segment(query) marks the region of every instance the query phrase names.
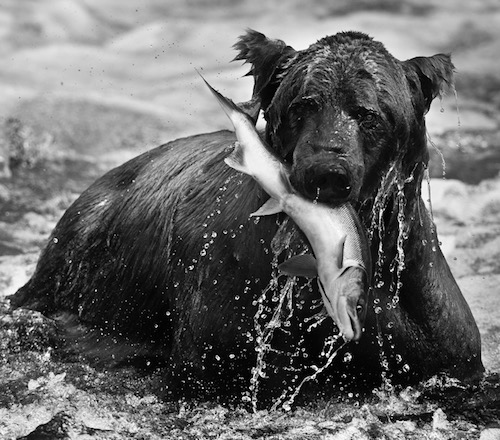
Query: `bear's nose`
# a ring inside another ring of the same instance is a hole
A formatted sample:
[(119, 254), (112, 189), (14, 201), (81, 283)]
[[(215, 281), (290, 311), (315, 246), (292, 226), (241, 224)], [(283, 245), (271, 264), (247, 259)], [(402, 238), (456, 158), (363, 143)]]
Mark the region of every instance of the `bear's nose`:
[(339, 202), (347, 200), (351, 192), (352, 187), (348, 173), (344, 167), (340, 166), (323, 167), (311, 166), (304, 172), (304, 189), (308, 197), (314, 200), (327, 203)]

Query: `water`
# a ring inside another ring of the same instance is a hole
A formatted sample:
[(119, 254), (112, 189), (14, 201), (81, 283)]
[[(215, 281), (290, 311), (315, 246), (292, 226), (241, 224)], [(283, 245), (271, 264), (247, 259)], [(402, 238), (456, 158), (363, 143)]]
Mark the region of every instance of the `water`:
[[(272, 340), (275, 330), (281, 327), (290, 320), (293, 314), (293, 291), (296, 286), (296, 282), (295, 278), (289, 277), (282, 288), (279, 287), (278, 258), (283, 251), (289, 248), (292, 239), (293, 239), (295, 232), (287, 230), (288, 220), (287, 218), (280, 226), (271, 244), (273, 254), (271, 279), (268, 284), (263, 290), (256, 302), (257, 307), (257, 311), (254, 317), (254, 327), (256, 334), (256, 349), (257, 355), (256, 364), (252, 370), (250, 382), (250, 399), (254, 412), (257, 411), (258, 399), (257, 397), (260, 383), (260, 379), (267, 377), (265, 372), (266, 366), (265, 357), (272, 348)], [(267, 319), (266, 313), (268, 308), (269, 298), (275, 305), (270, 314), (270, 319)], [(291, 257), (289, 249), (286, 256)]]
[[(377, 333), (376, 337), (379, 350), (380, 364), (382, 368), (381, 375), (383, 389), (389, 390), (393, 388), (390, 380), (388, 352), (393, 353), (394, 347), (391, 334), (386, 332), (382, 329), (380, 316), (384, 311), (398, 308), (400, 299), (400, 293), (403, 286), (402, 279), (402, 274), (405, 268), (405, 246), (409, 236), (409, 220), (406, 215), (407, 198), (405, 194), (406, 186), (415, 180), (414, 174), (417, 167), (416, 165), (408, 177), (404, 177), (401, 157), (392, 163), (383, 177), (377, 194), (374, 201), (371, 224), (368, 230), (368, 235), (370, 242), (378, 240), (377, 260), (375, 262), (375, 266), (372, 295), (376, 295), (373, 302)], [(397, 228), (396, 249), (392, 260), (389, 264), (389, 274), (384, 273), (387, 258), (391, 258), (384, 247), (385, 230), (384, 215), (388, 203), (392, 200), (397, 212)], [(378, 295), (379, 288), (392, 293), (389, 302), (383, 303), (383, 298)], [(404, 363), (402, 357), (396, 353), (396, 360), (398, 364)], [(402, 371), (409, 372), (409, 366), (405, 363)], [(417, 186), (415, 198), (421, 197)], [(387, 325), (389, 330), (394, 324), (390, 321)], [(387, 274), (391, 279), (387, 282)], [(419, 211), (419, 215), (425, 215)]]
[[(286, 411), (290, 411), (295, 400), (302, 388), (307, 382), (316, 380), (319, 375), (329, 368), (333, 361), (336, 359), (339, 352), (348, 342), (344, 341), (338, 344), (338, 340), (342, 341), (342, 338), (341, 334), (335, 334), (325, 340), (322, 355), (326, 360), (321, 366), (311, 365), (313, 373), (306, 376), (302, 380), (298, 385), (296, 385), (292, 392), (285, 390), (280, 397), (276, 400), (271, 409), (272, 410), (276, 410), (281, 406), (282, 409)], [(344, 357), (344, 362), (351, 362), (349, 356)], [(346, 353), (346, 355), (350, 355), (350, 353)]]

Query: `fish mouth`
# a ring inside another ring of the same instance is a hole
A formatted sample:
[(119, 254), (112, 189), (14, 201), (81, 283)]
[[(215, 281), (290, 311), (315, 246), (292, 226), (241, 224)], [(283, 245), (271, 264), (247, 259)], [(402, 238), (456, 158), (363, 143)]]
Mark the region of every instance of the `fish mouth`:
[(325, 289), (323, 285), (318, 279), (323, 300), (327, 311), (334, 321), (346, 341), (358, 341), (362, 336), (367, 309), (367, 275), (364, 269), (357, 267), (349, 267)]

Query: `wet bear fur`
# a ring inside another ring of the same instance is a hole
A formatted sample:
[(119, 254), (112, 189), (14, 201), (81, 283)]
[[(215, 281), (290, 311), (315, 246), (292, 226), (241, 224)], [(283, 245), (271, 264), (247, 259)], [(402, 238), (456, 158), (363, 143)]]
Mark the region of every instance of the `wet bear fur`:
[[(269, 198), (252, 179), (233, 170), (223, 162), (235, 141), (234, 132), (222, 131), (179, 139), (142, 154), (102, 176), (71, 205), (56, 226), (40, 256), (34, 275), (11, 299), (13, 306), (35, 309), (58, 320), (69, 346), (108, 365), (146, 359), (160, 364), (165, 372), (163, 386), (171, 397), (221, 398), (239, 402), (248, 392), (259, 349), (254, 317), (260, 306), (260, 324), (277, 309), (274, 294), (261, 299), (263, 290), (276, 275), (276, 263), (305, 248), (304, 238), (282, 214), (250, 221), (249, 216)], [(292, 164), (292, 184), (304, 195), (332, 205), (349, 200), (356, 208), (369, 234), (375, 273), (364, 333), (359, 343), (346, 344), (319, 382), (309, 383), (311, 393), (333, 394), (347, 387), (370, 388), (388, 377), (395, 383), (411, 383), (442, 371), (464, 379), (482, 372), (479, 334), (471, 313), (440, 250), (434, 225), (419, 193), (428, 162), (425, 115), (434, 99), (453, 83), (453, 66), (448, 54), (398, 61), (380, 43), (361, 33), (348, 32), (326, 37), (301, 52), (251, 29), (236, 42), (237, 59), (249, 62), (255, 82), (253, 96), (267, 121), (263, 138), (275, 152)], [(321, 355), (324, 341), (337, 331), (329, 317), (312, 329), (308, 320), (322, 309), (316, 284), (299, 279), (293, 290), (286, 326), (276, 329), (264, 357), (265, 367), (258, 381), (260, 402), (269, 402), (313, 372), (311, 365), (325, 363)], [(273, 288), (276, 293), (288, 280), (280, 277)]]

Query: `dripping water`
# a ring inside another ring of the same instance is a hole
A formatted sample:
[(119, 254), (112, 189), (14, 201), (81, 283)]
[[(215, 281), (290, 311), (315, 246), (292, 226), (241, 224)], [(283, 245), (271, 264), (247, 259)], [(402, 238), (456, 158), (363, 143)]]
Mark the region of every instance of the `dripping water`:
[[(306, 376), (302, 380), (295, 388), (291, 394), (287, 398), (287, 391), (286, 389), (273, 405), (271, 410), (276, 410), (281, 406), (285, 411), (289, 411), (302, 388), (307, 382), (316, 380), (319, 375), (328, 369), (338, 354), (348, 343), (347, 341), (343, 341), (339, 346), (337, 341), (342, 340), (342, 335), (340, 334), (333, 335), (325, 339), (323, 348), (322, 355), (326, 360), (324, 364), (320, 366), (312, 365), (310, 367), (313, 371), (313, 373)], [(346, 363), (350, 361), (350, 357), (346, 356), (344, 359)], [(350, 355), (350, 353), (346, 353), (346, 355)]]
[[(461, 128), (461, 121), (458, 101), (458, 93), (455, 87), (453, 87), (453, 90), (455, 99), (455, 103), (457, 115), (457, 124), (459, 131)], [(460, 141), (459, 139), (459, 143), (460, 145)]]
[(436, 152), (438, 155), (441, 161), (442, 174), (442, 178), (445, 179), (446, 177), (446, 163), (445, 158), (442, 152), (436, 145), (433, 141), (429, 134), (427, 134), (427, 140)]
[[(271, 248), (273, 255), (271, 279), (254, 304), (258, 307), (254, 317), (254, 327), (256, 335), (256, 345), (255, 349), (257, 353), (256, 363), (251, 372), (250, 385), (249, 389), (250, 393), (249, 399), (251, 403), (253, 411), (257, 412), (259, 386), (261, 379), (266, 379), (266, 355), (276, 350), (271, 346), (274, 333), (277, 329), (284, 331), (289, 324), (292, 317), (294, 308), (299, 305), (293, 303), (294, 292), (299, 288), (295, 277), (287, 277), (285, 284), (279, 282), (278, 257), (286, 250), (286, 259), (291, 257), (290, 243), (296, 237), (297, 231), (288, 229), (288, 219), (285, 219), (280, 225), (276, 234), (271, 243)], [(321, 357), (325, 361), (320, 365), (309, 365), (312, 372), (302, 379), (299, 383), (295, 383), (285, 389), (272, 405), (272, 409), (277, 409), (281, 407), (284, 411), (290, 410), (296, 398), (306, 383), (314, 380), (330, 366), (340, 351), (347, 344), (339, 333), (330, 336), (324, 341)], [(322, 310), (310, 317), (306, 322), (311, 322), (306, 330), (311, 331), (329, 316)], [(300, 340), (295, 351), (290, 357), (297, 355), (304, 340)], [(310, 282), (299, 289), (311, 288)], [(269, 313), (269, 299), (274, 308)], [(313, 306), (322, 306), (321, 302)], [(298, 381), (299, 377), (295, 375), (295, 380)]]
[[(289, 248), (290, 243), (293, 237), (293, 232), (287, 231), (288, 219), (286, 219), (281, 224), (271, 244), (273, 255), (271, 279), (268, 284), (263, 290), (256, 302), (257, 310), (254, 316), (254, 327), (256, 334), (256, 345), (255, 349), (257, 353), (256, 363), (251, 372), (250, 387), (250, 399), (253, 411), (257, 411), (259, 384), (261, 378), (267, 377), (265, 372), (266, 366), (265, 355), (273, 349), (271, 345), (274, 331), (291, 318), (293, 314), (293, 290), (296, 283), (293, 277), (288, 278), (284, 286), (280, 289), (278, 280), (279, 276), (278, 269), (278, 257), (284, 250)], [(267, 301), (270, 296), (273, 301), (276, 305), (270, 319), (266, 320), (265, 314)], [(285, 311), (285, 315), (283, 319), (283, 311)]]
[[(386, 339), (390, 349), (394, 349), (391, 334), (385, 335), (381, 325), (381, 314), (384, 310), (378, 290), (383, 289), (389, 292), (392, 296), (387, 304), (385, 304), (387, 310), (396, 309), (399, 304), (400, 293), (403, 286), (402, 277), (406, 262), (405, 246), (409, 235), (409, 223), (405, 213), (407, 202), (405, 191), (406, 185), (414, 181), (414, 173), (417, 167), (415, 167), (409, 177), (403, 178), (401, 160), (395, 160), (391, 165), (381, 180), (380, 186), (374, 201), (372, 212), (372, 220), (368, 232), (369, 239), (373, 244), (373, 240), (378, 239), (378, 245), (373, 282), (373, 293), (375, 297), (373, 301), (373, 310), (375, 314), (376, 329), (377, 333), (376, 338), (379, 349), (379, 360), (382, 368), (381, 375), (383, 387), (387, 390), (392, 389), (389, 372), (389, 358), (386, 346)], [(396, 211), (397, 227), (396, 252), (389, 266), (390, 282), (384, 280), (384, 269), (387, 257), (384, 247), (385, 230), (384, 213), (391, 199), (393, 200)]]

